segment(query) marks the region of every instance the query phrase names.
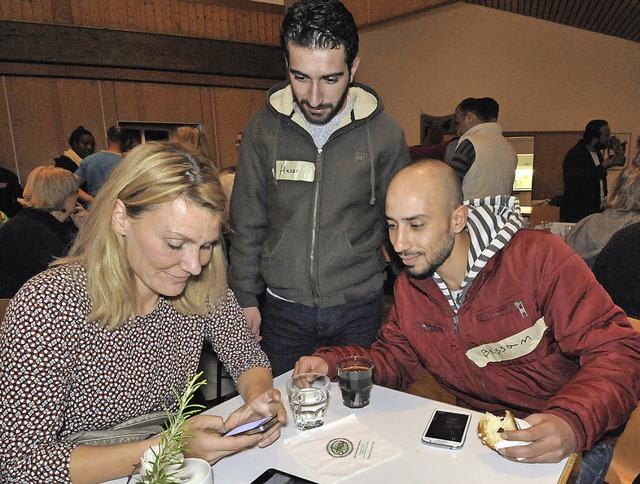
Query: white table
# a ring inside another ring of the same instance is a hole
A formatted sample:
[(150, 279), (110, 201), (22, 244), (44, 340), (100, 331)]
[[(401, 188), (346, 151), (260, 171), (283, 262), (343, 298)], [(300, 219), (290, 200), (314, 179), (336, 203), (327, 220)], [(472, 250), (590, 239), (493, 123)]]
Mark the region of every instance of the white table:
[[(374, 385), (371, 395), (371, 403), (363, 409), (349, 409), (343, 405), (338, 384), (332, 383), (329, 406), (325, 421), (332, 422), (355, 413), (361, 422), (402, 450), (402, 455), (384, 464), (350, 478), (348, 483), (415, 483), (424, 482), (443, 483), (496, 482), (538, 484), (557, 483), (568, 459), (556, 464), (530, 464), (516, 463), (505, 459), (482, 444), (477, 437), (476, 429), (481, 413), (473, 412), (468, 435), (463, 450), (455, 451), (422, 445), (420, 438), (429, 417), (436, 407), (451, 407), (442, 403)], [(254, 448), (221, 460), (213, 466), (214, 483), (219, 484), (247, 484), (271, 467), (312, 480), (318, 480), (310, 474), (284, 449), (283, 440), (299, 432), (293, 425), (290, 410), (286, 404), (289, 419), (278, 441), (264, 449)], [(243, 403), (239, 396), (205, 412), (225, 417)], [(286, 403), (285, 381), (290, 377), (289, 372), (276, 378), (274, 384), (281, 392)]]

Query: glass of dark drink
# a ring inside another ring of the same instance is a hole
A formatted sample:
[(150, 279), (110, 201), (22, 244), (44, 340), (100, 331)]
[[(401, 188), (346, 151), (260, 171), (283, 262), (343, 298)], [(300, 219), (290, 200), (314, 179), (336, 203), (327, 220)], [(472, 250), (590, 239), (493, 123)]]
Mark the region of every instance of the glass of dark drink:
[(337, 364), (337, 372), (344, 405), (351, 408), (361, 408), (367, 406), (370, 400), (370, 393), (373, 385), (372, 380), (374, 365), (372, 360), (368, 358), (359, 356), (352, 356), (340, 360)]

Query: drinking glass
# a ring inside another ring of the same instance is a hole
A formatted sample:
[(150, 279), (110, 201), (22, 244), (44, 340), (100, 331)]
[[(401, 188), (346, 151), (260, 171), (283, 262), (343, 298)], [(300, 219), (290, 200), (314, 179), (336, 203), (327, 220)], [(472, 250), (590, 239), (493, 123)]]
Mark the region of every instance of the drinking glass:
[(306, 430), (318, 427), (324, 425), (324, 418), (328, 404), (330, 383), (330, 379), (326, 376), (318, 373), (304, 373), (295, 376), (288, 380), (287, 385), (287, 391), (289, 402), (293, 414), (295, 427), (301, 430)]
[(361, 408), (367, 406), (370, 401), (370, 393), (373, 385), (372, 380), (374, 365), (372, 360), (368, 358), (359, 356), (352, 356), (340, 360), (337, 364), (337, 372), (344, 405), (351, 408)]

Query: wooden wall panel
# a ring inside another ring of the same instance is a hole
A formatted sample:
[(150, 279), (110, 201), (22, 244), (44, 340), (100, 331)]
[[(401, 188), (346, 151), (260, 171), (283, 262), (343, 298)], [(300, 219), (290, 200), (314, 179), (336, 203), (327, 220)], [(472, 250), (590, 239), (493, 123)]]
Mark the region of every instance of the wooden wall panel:
[(582, 132), (561, 132), (557, 133), (536, 133), (534, 136), (534, 169), (532, 193), (532, 199), (537, 200), (549, 199), (557, 195), (564, 193), (564, 187), (562, 173), (562, 165), (567, 152), (582, 137)]
[(238, 153), (235, 147), (235, 138), (237, 133), (242, 130), (253, 115), (266, 104), (266, 92), (257, 90), (242, 90), (222, 88), (211, 88), (214, 101), (217, 153), (221, 167), (233, 166), (237, 163)]
[(10, 112), (7, 105), (7, 95), (5, 87), (6, 85), (4, 78), (0, 78), (0, 166), (10, 170), (15, 173), (18, 173), (13, 147), (13, 139), (11, 133), (10, 116)]
[(114, 82), (117, 118), (122, 121), (159, 122), (182, 123), (203, 123), (202, 104), (199, 87), (189, 86), (177, 86), (157, 84), (118, 82)]
[(2, 0), (0, 4), (0, 20), (9, 20), (21, 22), (31, 22), (101, 28), (215, 39), (270, 45), (278, 45), (278, 34), (270, 28), (273, 23), (281, 24), (284, 14), (284, 7), (276, 5), (251, 2), (247, 0)]
[[(94, 133), (103, 131), (103, 123), (98, 81), (62, 79), (17, 78), (5, 77), (7, 92), (21, 180), (25, 180), (29, 172), (36, 166), (53, 164), (53, 158), (59, 155), (68, 148), (67, 141), (72, 130), (81, 125)], [(96, 150), (105, 148), (104, 139), (99, 136), (96, 139)]]

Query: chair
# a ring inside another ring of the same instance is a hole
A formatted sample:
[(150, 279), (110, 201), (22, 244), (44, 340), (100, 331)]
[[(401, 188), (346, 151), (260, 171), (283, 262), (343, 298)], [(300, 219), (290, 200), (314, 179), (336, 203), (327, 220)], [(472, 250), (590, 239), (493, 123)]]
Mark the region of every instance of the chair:
[(12, 299), (6, 298), (0, 298), (0, 320), (1, 322), (4, 318), (5, 313), (8, 306), (11, 300)]
[[(606, 477), (606, 482), (610, 484), (623, 484), (630, 483), (640, 472), (640, 405), (632, 414), (628, 422), (625, 430), (618, 440), (614, 450), (614, 457)], [(635, 330), (640, 332), (640, 320), (628, 317), (629, 321)]]
[(560, 208), (555, 206), (547, 205), (540, 205), (532, 207), (530, 218), (530, 224), (531, 228), (535, 228), (535, 226), (539, 224), (543, 221), (552, 222), (558, 222), (560, 218)]

